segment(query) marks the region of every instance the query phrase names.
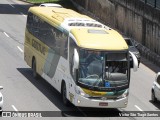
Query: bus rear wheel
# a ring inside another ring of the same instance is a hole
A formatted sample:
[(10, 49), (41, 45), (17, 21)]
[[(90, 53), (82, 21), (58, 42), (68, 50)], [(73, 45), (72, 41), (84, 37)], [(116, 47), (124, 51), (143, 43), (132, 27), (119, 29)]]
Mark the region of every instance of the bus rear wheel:
[(65, 106), (69, 106), (69, 102), (67, 98), (67, 94), (66, 85), (63, 81), (62, 86), (62, 91), (61, 91), (63, 103)]
[(36, 68), (36, 60), (34, 59), (32, 63), (33, 76), (36, 80), (38, 77), (37, 71)]

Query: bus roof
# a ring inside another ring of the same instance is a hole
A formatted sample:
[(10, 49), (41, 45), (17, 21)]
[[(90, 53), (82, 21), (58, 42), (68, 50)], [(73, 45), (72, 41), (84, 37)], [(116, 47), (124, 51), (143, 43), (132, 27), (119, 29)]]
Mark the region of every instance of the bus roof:
[(90, 20), (95, 21), (95, 20), (85, 15), (80, 14), (70, 9), (63, 8), (51, 7), (32, 7), (28, 10), (31, 12), (35, 14), (41, 18), (46, 19), (49, 21), (53, 21), (57, 23), (55, 24), (61, 25), (62, 23), (67, 21), (71, 23), (73, 20), (80, 19)]
[(73, 34), (77, 41), (77, 43), (80, 47), (93, 49), (102, 50), (109, 50), (113, 51), (120, 50), (124, 50), (128, 49), (128, 47), (122, 36), (117, 32), (114, 30), (107, 30), (103, 28), (104, 29), (100, 28), (100, 29), (95, 28), (97, 29), (89, 28), (74, 28), (76, 29), (72, 29), (71, 32)]
[(72, 10), (63, 8), (47, 7), (32, 7), (28, 10), (43, 19), (52, 25), (53, 25), (59, 28), (60, 29), (64, 29), (71, 32), (74, 36), (76, 38), (76, 42), (80, 47), (93, 49), (106, 50), (124, 50), (128, 49), (128, 47), (125, 41), (121, 35), (117, 32), (91, 18), (85, 15), (80, 14)]

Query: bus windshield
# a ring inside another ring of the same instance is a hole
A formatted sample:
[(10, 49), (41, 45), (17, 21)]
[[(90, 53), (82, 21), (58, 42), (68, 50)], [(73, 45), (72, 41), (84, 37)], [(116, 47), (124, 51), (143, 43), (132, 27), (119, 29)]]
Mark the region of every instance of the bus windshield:
[(93, 51), (89, 50), (81, 49), (79, 53), (80, 53), (80, 60), (79, 73), (79, 77), (78, 82), (79, 82), (84, 85), (88, 86), (97, 87), (114, 88), (122, 86), (128, 86), (129, 82), (128, 78), (129, 78), (128, 74), (129, 68), (127, 60), (127, 52), (125, 53), (112, 53), (101, 51)]

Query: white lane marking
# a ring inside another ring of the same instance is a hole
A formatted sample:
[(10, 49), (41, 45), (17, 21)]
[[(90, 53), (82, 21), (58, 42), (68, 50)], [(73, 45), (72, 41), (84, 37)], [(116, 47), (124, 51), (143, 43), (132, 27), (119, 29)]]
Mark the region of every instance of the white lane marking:
[(3, 32), (8, 38), (9, 36), (6, 32)]
[(15, 8), (13, 5), (9, 4), (11, 7)]
[(143, 111), (141, 108), (136, 105), (135, 106), (139, 111)]
[(23, 50), (18, 46), (17, 47), (23, 54)]
[(13, 104), (12, 107), (15, 111), (19, 111), (17, 109)]
[(21, 11), (20, 14), (24, 16), (25, 17), (27, 16), (25, 15), (24, 15)]

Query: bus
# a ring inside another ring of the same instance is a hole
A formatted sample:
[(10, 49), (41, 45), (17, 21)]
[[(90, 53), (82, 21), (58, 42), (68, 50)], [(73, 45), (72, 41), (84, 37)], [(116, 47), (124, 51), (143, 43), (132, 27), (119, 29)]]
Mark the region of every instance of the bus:
[(133, 58), (133, 70), (136, 71), (138, 64), (135, 55), (128, 51), (128, 47), (125, 41), (121, 35), (116, 31), (101, 23), (85, 15), (83, 15), (70, 9), (53, 7), (31, 7), (28, 12), (25, 34), (24, 53), (24, 59), (28, 65), (32, 68), (33, 72), (33, 77), (37, 79), (39, 75), (40, 76), (55, 88), (59, 92), (61, 93), (64, 105), (68, 105), (71, 103), (79, 107), (109, 108), (123, 108), (127, 106), (128, 100), (131, 69), (130, 64), (130, 54)]

